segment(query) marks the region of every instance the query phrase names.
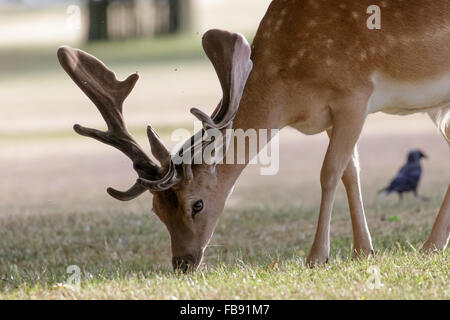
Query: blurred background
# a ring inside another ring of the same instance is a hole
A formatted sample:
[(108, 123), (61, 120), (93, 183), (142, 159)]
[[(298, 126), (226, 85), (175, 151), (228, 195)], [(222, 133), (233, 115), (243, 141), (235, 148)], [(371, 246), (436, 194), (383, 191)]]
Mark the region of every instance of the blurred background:
[[(76, 92), (72, 91), (59, 67), (55, 55), (56, 49), (63, 44), (82, 48), (99, 57), (109, 65), (121, 76), (138, 70), (143, 76), (141, 84), (148, 91), (143, 103), (129, 102), (137, 105), (130, 108), (130, 124), (143, 117), (143, 113), (150, 112), (149, 107), (162, 108), (181, 107), (176, 101), (185, 101), (186, 95), (198, 95), (188, 86), (193, 84), (190, 78), (194, 69), (197, 74), (199, 94), (202, 87), (202, 80), (214, 80), (214, 74), (207, 69), (201, 47), (201, 35), (210, 28), (218, 28), (234, 30), (252, 36), (270, 1), (253, 0), (242, 2), (235, 0), (127, 0), (55, 1), (47, 0), (35, 1), (0, 0), (0, 76), (9, 79), (1, 89), (7, 94), (10, 108), (6, 121), (0, 125), (1, 132), (65, 130), (75, 119), (82, 121), (84, 117), (90, 118), (91, 112), (88, 108), (76, 108), (68, 112), (68, 98), (73, 106), (84, 98)], [(25, 108), (39, 109), (39, 120), (23, 116), (28, 112)], [(151, 118), (153, 123), (166, 120), (168, 115), (154, 112)], [(175, 112), (170, 114), (170, 121), (185, 119), (186, 112)], [(188, 80), (187, 86), (184, 82), (174, 83), (167, 89), (163, 82), (167, 80), (171, 82)], [(17, 94), (17, 80), (27, 92)], [(203, 103), (208, 90), (204, 90), (201, 101), (194, 99), (192, 103)], [(60, 92), (59, 99), (53, 96), (56, 91)], [(55, 98), (62, 101), (48, 103)], [(159, 82), (157, 86), (146, 81)], [(130, 99), (140, 99), (138, 94)], [(63, 93), (64, 87), (70, 91)], [(207, 89), (215, 88), (214, 84)], [(64, 100), (67, 106), (62, 106)]]
[[(132, 184), (136, 177), (128, 160), (119, 152), (95, 141), (77, 136), (72, 129), (74, 122), (100, 129), (106, 126), (95, 107), (62, 70), (57, 61), (56, 50), (61, 44), (79, 47), (103, 60), (122, 79), (137, 70), (142, 77), (125, 104), (125, 119), (131, 131), (146, 148), (145, 127), (150, 123), (170, 146), (170, 134), (176, 128), (183, 127), (193, 131), (193, 119), (188, 110), (194, 106), (210, 113), (217, 104), (221, 91), (215, 72), (201, 49), (201, 35), (210, 28), (220, 28), (242, 33), (251, 41), (270, 0), (101, 0), (96, 1), (0, 0), (0, 227), (10, 233), (0, 238), (0, 260), (20, 264), (30, 257), (21, 255), (31, 242), (42, 244), (43, 239), (53, 239), (38, 248), (43, 259), (54, 259), (56, 265), (61, 257), (48, 257), (64, 243), (69, 249), (76, 243), (89, 243), (105, 254), (98, 259), (99, 266), (109, 259), (109, 249), (95, 247), (109, 235), (113, 238), (108, 245), (130, 259), (141, 257), (144, 249), (152, 250), (151, 261), (167, 263), (168, 236), (164, 228), (151, 213), (150, 194), (130, 203), (120, 203), (108, 197), (105, 191), (109, 185), (124, 190)], [(432, 225), (450, 178), (449, 147), (425, 114), (400, 117), (377, 114), (370, 117), (359, 144), (361, 159), (363, 190), (369, 224), (374, 237), (390, 243), (389, 237), (411, 241), (415, 245), (424, 240)], [(320, 196), (319, 175), (328, 140), (325, 133), (309, 138), (287, 127), (281, 134), (281, 166), (279, 174), (273, 177), (259, 176), (259, 167), (251, 166), (239, 180), (213, 242), (217, 247), (210, 250), (210, 256), (226, 248), (246, 248), (246, 243), (268, 248), (272, 247), (309, 249), (314, 234)], [(408, 196), (400, 203), (395, 195), (381, 201), (376, 197), (377, 191), (386, 186), (404, 162), (408, 151), (417, 148), (421, 149), (431, 158), (423, 162), (424, 172), (419, 191), (432, 200), (425, 203)], [(351, 234), (345, 194), (341, 186), (338, 194), (332, 232), (351, 244)], [(143, 239), (158, 233), (162, 240), (133, 242), (139, 248), (129, 254), (130, 246), (118, 244), (121, 237), (128, 237), (137, 232), (144, 232)], [(240, 231), (238, 220), (246, 216), (251, 220), (246, 225), (261, 232)], [(257, 217), (258, 208), (270, 208), (264, 213), (273, 218), (261, 220)], [(229, 228), (237, 228), (240, 238), (229, 237)], [(82, 245), (80, 255), (90, 252), (89, 245)], [(67, 231), (77, 225), (77, 233), (67, 237)], [(134, 221), (148, 228), (142, 231)]]

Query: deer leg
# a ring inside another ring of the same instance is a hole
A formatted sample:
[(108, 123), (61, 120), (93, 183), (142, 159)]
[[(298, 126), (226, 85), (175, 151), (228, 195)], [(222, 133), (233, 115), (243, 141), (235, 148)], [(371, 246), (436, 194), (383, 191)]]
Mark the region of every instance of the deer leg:
[[(431, 234), (429, 238), (422, 247), (422, 251), (427, 252), (434, 252), (437, 250), (445, 250), (448, 244), (450, 236), (450, 183), (449, 185), (445, 197), (437, 218), (432, 229)], [(450, 147), (450, 108), (446, 108), (429, 113), (430, 117), (442, 132)]]
[[(321, 181), (322, 195), (318, 225), (313, 245), (306, 263), (310, 266), (327, 262), (329, 256), (330, 244), (330, 226), (332, 209), (339, 180), (343, 177), (344, 172), (348, 165), (365, 121), (366, 117), (365, 110), (359, 110), (355, 108), (349, 108), (344, 105), (339, 107), (340, 113), (333, 114), (333, 127), (329, 145), (322, 168), (321, 175)], [(360, 218), (362, 211), (355, 214)], [(346, 105), (355, 106), (355, 103)]]
[[(367, 256), (373, 254), (373, 248), (370, 234), (365, 215), (364, 207), (362, 198), (360, 178), (359, 157), (356, 145), (343, 175), (342, 180), (346, 190), (348, 200), (351, 219), (353, 233), (354, 245), (353, 251), (354, 257)], [(329, 135), (332, 133), (328, 131)]]
[(437, 250), (445, 250), (448, 244), (450, 236), (450, 185), (449, 185), (444, 201), (440, 210), (437, 218), (432, 229), (431, 234), (429, 238), (422, 247), (422, 251), (427, 252), (434, 252)]

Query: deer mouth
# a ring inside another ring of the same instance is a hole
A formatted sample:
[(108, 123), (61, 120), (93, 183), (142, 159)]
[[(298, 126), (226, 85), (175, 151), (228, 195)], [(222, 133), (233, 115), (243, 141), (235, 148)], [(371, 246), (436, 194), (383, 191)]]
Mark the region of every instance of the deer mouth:
[(191, 255), (185, 255), (187, 256), (179, 257), (173, 257), (172, 262), (173, 268), (175, 272), (182, 272), (186, 274), (186, 273), (191, 272), (195, 270), (197, 266), (196, 259)]

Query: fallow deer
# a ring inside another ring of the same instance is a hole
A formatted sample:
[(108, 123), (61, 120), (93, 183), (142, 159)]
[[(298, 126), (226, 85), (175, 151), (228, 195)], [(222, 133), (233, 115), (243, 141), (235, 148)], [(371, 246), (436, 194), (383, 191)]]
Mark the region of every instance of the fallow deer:
[[(311, 265), (326, 262), (329, 256), (331, 215), (337, 184), (342, 179), (347, 192), (354, 237), (354, 252), (358, 255), (370, 255), (373, 250), (362, 201), (356, 144), (368, 115), (377, 112), (402, 115), (420, 112), (427, 112), (450, 144), (450, 8), (448, 0), (338, 0), (273, 0), (261, 23), (251, 48), (242, 35), (219, 30), (208, 31), (203, 38), (203, 46), (217, 73), (223, 90), (223, 98), (211, 117), (196, 109), (191, 112), (204, 123), (204, 129), (279, 129), (289, 125), (310, 136), (327, 131), (330, 140), (320, 177), (322, 193), (318, 225), (313, 245), (307, 261)], [(118, 200), (129, 201), (148, 191), (152, 192), (154, 210), (170, 232), (174, 269), (195, 270), (200, 263), (231, 190), (246, 165), (209, 164), (177, 165), (154, 131), (149, 126), (148, 133), (152, 153), (158, 162), (150, 158), (128, 133), (122, 115), (122, 104), (138, 80), (138, 75), (134, 74), (124, 81), (118, 81), (114, 73), (98, 60), (85, 52), (67, 47), (61, 47), (58, 52), (60, 63), (76, 83), (96, 105), (108, 125), (107, 133), (75, 125), (76, 132), (116, 147), (131, 159), (139, 178), (130, 190), (124, 192), (108, 189), (109, 194)], [(448, 244), (450, 227), (450, 185), (429, 238), (422, 248), (426, 251), (443, 250)], [(381, 30), (367, 28), (367, 8), (375, 4), (381, 8)]]

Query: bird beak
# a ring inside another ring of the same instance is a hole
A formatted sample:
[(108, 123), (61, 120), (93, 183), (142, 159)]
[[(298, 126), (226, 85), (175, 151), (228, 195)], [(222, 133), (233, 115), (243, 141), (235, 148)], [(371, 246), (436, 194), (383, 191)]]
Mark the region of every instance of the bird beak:
[(421, 157), (425, 159), (428, 159), (428, 156), (426, 154), (422, 153), (421, 152)]

